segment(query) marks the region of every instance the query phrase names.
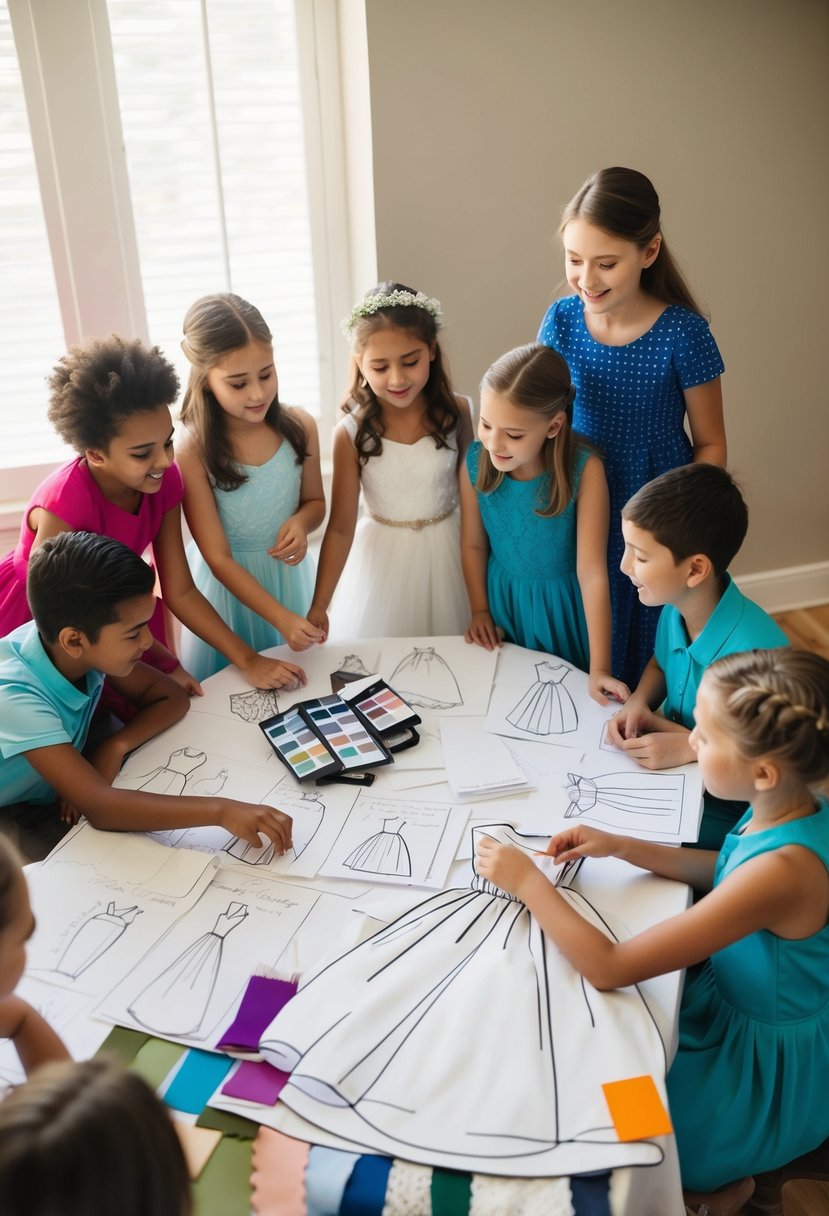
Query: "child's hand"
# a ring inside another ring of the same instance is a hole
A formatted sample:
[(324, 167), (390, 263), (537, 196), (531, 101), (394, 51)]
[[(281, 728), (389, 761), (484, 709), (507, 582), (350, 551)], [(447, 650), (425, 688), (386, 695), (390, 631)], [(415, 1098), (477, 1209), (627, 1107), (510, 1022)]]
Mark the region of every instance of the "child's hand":
[(271, 688), (292, 690), (302, 687), (308, 682), (303, 669), (291, 663), (269, 658), (256, 653), (240, 670), (253, 688), (265, 689)]
[(50, 1061), (69, 1059), (69, 1053), (60, 1038), (37, 1010), (16, 995), (10, 995), (0, 1000), (0, 1038), (11, 1039), (27, 1075), (35, 1068)]
[(619, 703), (624, 704), (630, 696), (630, 691), (627, 685), (621, 681), (614, 678), (609, 672), (599, 671), (590, 671), (588, 679), (588, 690), (591, 697), (601, 705), (607, 705), (610, 699)]
[(301, 519), (295, 515), (285, 520), (278, 532), (275, 543), (268, 551), (269, 555), (290, 565), (295, 565), (302, 561), (307, 554), (307, 532)]
[(312, 605), (307, 614), (308, 621), (323, 633), (323, 642), (327, 640), (329, 629), (329, 621), (327, 612), (323, 609)]
[(308, 619), (301, 617), (296, 614), (286, 614), (286, 620), (279, 628), (292, 650), (301, 651), (309, 648), (310, 646), (324, 642), (326, 637), (325, 633)]
[(537, 869), (530, 857), (525, 853), (515, 847), (503, 844), (486, 835), (481, 835), (477, 842), (475, 865), (478, 874), (487, 879), (506, 893), (520, 897), (519, 893), (527, 877)]
[(694, 761), (696, 757), (689, 744), (690, 731), (673, 729), (668, 731), (654, 730), (641, 736), (625, 740), (619, 745), (623, 751), (646, 769), (657, 770), (673, 767)]
[(268, 805), (250, 804), (228, 800), (222, 800), (222, 806), (218, 818), (219, 824), (229, 832), (255, 846), (262, 846), (261, 834), (267, 836), (273, 843), (279, 856), (283, 854), (292, 846), (292, 820), (290, 815)]
[(190, 697), (204, 695), (203, 689), (198, 680), (183, 668), (180, 662), (175, 668), (168, 673), (169, 677), (182, 687), (183, 687)]
[(582, 857), (607, 857), (616, 855), (617, 836), (586, 825), (578, 825), (552, 836), (545, 851), (552, 857), (557, 865)]
[(465, 633), (465, 639), (467, 643), (476, 643), (489, 651), (501, 646), (503, 642), (504, 632), (500, 627), (496, 626), (488, 611), (479, 611), (472, 614), (471, 622)]
[(625, 741), (635, 739), (656, 728), (657, 718), (647, 705), (631, 696), (623, 708), (610, 719), (607, 725), (606, 737), (608, 742), (619, 748), (623, 747)]

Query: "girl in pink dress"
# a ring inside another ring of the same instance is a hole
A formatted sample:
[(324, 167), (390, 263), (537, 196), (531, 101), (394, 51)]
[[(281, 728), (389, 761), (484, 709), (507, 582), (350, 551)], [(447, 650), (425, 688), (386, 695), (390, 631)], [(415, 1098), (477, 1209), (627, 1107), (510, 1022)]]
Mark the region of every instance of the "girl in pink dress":
[[(296, 686), (305, 681), (301, 667), (262, 657), (229, 629), (193, 583), (185, 556), (179, 515), (184, 486), (173, 456), (173, 427), (170, 410), (179, 389), (177, 373), (157, 348), (148, 349), (140, 341), (112, 337), (73, 348), (57, 364), (49, 380), (51, 393), (48, 416), (61, 438), (79, 454), (47, 477), (36, 490), (22, 518), (20, 538), (15, 550), (0, 561), (0, 632), (3, 636), (32, 618), (25, 592), (29, 554), (47, 538), (63, 531), (88, 531), (118, 539), (140, 555), (151, 547), (165, 604), (181, 622), (236, 664), (254, 687)], [(181, 666), (165, 635), (163, 608), (160, 600), (151, 625), (155, 641), (144, 660), (171, 675), (192, 693), (201, 692), (198, 682)]]

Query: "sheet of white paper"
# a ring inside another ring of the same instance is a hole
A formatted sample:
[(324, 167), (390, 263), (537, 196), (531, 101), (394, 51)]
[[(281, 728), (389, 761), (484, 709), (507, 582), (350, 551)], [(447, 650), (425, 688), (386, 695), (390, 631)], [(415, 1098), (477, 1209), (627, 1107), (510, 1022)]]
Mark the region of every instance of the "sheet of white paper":
[(445, 718), (441, 723), (441, 736), (448, 782), (454, 793), (464, 796), (500, 791), (513, 791), (528, 784), (528, 778), (516, 762), (505, 745), (497, 736), (491, 736), (482, 747), (482, 718)]
[(414, 772), (444, 767), (442, 747), (440, 737), (440, 714), (418, 706), (417, 711), (422, 720), (416, 728), (419, 735), (419, 741), (415, 746), (394, 755), (394, 770)]
[[(81, 992), (68, 992), (29, 974), (25, 974), (15, 988), (15, 994), (34, 1007), (62, 1039), (73, 1059), (86, 1059), (95, 1053), (111, 1031), (111, 1025), (90, 1016), (97, 999)], [(0, 1045), (0, 1097), (5, 1086), (20, 1084), (27, 1078), (11, 1040), (1, 1040)]]
[(225, 720), (210, 714), (190, 712), (185, 719), (137, 749), (127, 760), (113, 783), (118, 788), (137, 789), (160, 794), (215, 797), (219, 795), (250, 802), (263, 802), (268, 790), (284, 776), (285, 770), (257, 725), (234, 720)]
[(589, 696), (587, 675), (562, 659), (517, 647), (505, 647), (499, 662), (497, 677), (484, 727), (487, 732), (541, 743), (579, 748), (585, 750), (599, 747), (608, 720), (620, 708), (614, 702), (603, 708)]
[(328, 859), (321, 869), (322, 874), (337, 877), (371, 876), (373, 882), (441, 887), (453, 858), (469, 814), (469, 808), (457, 804), (385, 798), (360, 793)]
[(381, 673), (387, 681), (407, 702), (416, 707), (436, 711), (441, 715), (466, 716), (486, 713), (498, 656), (496, 651), (487, 651), (478, 646), (467, 644), (462, 636), (412, 639), (387, 639), (383, 642), (379, 665)]

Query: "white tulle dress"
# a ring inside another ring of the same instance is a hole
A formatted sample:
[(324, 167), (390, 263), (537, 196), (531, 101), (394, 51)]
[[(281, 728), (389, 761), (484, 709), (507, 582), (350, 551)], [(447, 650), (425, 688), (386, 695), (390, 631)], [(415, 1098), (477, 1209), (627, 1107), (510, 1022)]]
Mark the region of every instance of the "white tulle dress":
[[(427, 435), (409, 446), (383, 438), (381, 455), (370, 458), (361, 470), (363, 513), (329, 613), (330, 633), (333, 638), (443, 636), (461, 634), (469, 623), (469, 607), (461, 570), (457, 454), (453, 436), (446, 447), (437, 448), (433, 439)], [(350, 414), (340, 422), (353, 444), (359, 421)]]

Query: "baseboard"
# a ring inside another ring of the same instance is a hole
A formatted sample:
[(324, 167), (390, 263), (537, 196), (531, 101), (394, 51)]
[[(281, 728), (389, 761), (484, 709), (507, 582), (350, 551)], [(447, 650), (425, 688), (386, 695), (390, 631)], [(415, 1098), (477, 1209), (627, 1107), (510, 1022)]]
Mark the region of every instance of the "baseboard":
[(756, 602), (768, 612), (777, 613), (811, 607), (829, 602), (829, 561), (737, 576), (735, 580), (743, 593)]

